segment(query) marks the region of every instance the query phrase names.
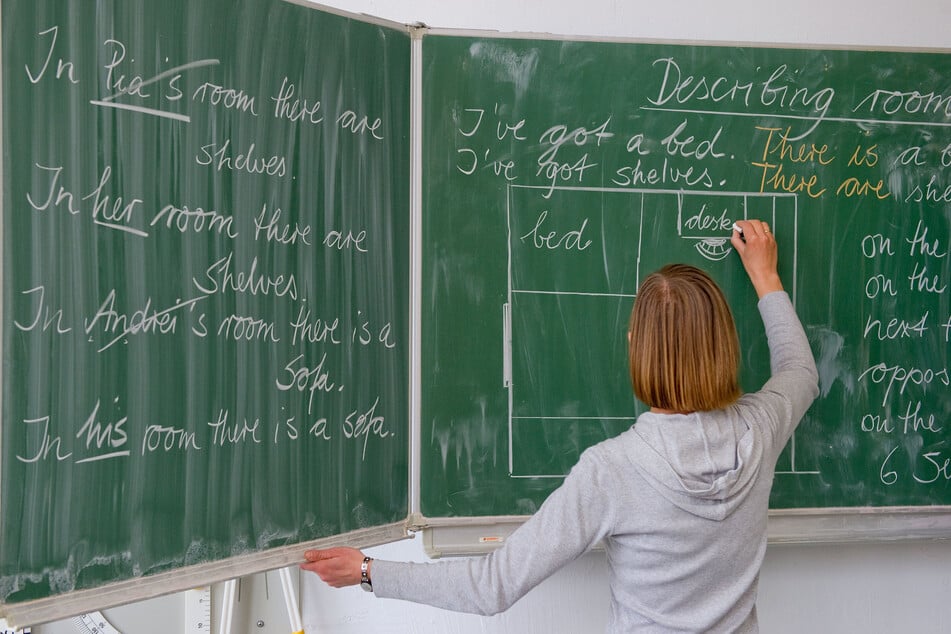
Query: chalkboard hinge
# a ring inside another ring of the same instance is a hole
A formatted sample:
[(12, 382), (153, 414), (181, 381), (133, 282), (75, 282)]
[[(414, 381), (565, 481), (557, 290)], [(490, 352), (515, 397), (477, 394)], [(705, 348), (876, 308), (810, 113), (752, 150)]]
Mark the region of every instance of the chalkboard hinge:
[(429, 28), (425, 23), (421, 22), (418, 22), (408, 25), (411, 39), (421, 39), (429, 29)]
[(429, 520), (419, 513), (413, 513), (408, 516), (406, 526), (406, 530), (411, 533), (419, 532), (429, 527), (430, 525)]

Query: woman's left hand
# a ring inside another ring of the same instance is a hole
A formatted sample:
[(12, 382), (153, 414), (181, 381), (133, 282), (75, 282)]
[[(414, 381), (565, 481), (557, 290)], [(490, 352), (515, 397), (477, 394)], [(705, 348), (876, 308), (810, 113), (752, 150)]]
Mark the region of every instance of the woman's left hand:
[(301, 569), (313, 572), (322, 580), (329, 585), (336, 588), (359, 584), (361, 580), (361, 568), (365, 555), (357, 549), (346, 547), (336, 547), (327, 549), (305, 551), (306, 563), (300, 565)]

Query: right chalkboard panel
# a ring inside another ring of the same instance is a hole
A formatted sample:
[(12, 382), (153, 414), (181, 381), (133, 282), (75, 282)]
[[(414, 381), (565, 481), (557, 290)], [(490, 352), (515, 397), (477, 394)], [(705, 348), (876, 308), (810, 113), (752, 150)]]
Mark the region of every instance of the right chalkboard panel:
[(734, 220), (755, 217), (770, 221), (780, 245), (781, 272), (812, 344), (820, 369), (821, 393), (779, 461), (771, 505), (774, 509), (951, 505), (951, 381), (948, 369), (951, 285), (951, 56), (940, 52), (824, 50), (469, 36), (428, 34), (423, 41), (423, 214), (421, 514), (431, 518), (530, 514), (558, 484), (586, 447), (628, 428), (645, 407), (630, 396), (624, 348), (628, 315), (641, 278), (667, 261), (699, 264), (716, 278), (732, 301), (743, 349), (743, 389), (757, 389), (768, 374), (768, 360), (754, 294), (728, 241)]

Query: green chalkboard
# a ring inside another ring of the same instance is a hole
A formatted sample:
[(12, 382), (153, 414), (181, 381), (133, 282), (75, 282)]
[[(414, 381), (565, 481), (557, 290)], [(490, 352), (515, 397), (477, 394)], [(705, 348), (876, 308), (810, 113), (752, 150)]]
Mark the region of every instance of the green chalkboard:
[(409, 35), (404, 28), (358, 20), (277, 0), (129, 1), (4, 0), (2, 4), (2, 175), (2, 486), (0, 490), (0, 601), (11, 604), (405, 520), (408, 510)]
[(682, 261), (703, 267), (723, 286), (734, 307), (743, 350), (742, 381), (745, 390), (755, 390), (768, 374), (768, 360), (754, 294), (728, 241), (733, 220), (756, 216), (772, 223), (780, 245), (780, 268), (817, 356), (822, 393), (779, 460), (771, 506), (777, 509), (951, 505), (951, 394), (948, 351), (951, 328), (951, 55), (934, 52), (888, 52), (584, 41), (433, 34), (423, 40), (423, 168), (421, 513), (432, 518), (530, 514), (559, 483), (586, 447), (629, 428), (644, 407), (630, 395), (624, 349), (628, 316), (641, 278), (667, 262)]

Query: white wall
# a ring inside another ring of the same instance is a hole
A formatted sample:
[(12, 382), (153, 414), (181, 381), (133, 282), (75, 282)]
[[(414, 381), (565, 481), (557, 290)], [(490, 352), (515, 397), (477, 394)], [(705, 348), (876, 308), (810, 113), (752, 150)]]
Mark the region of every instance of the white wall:
[[(633, 0), (328, 0), (322, 4), (404, 23), (423, 22), (432, 27), (478, 29), (616, 37), (844, 45), (951, 48), (951, 3), (947, 0), (905, 0), (893, 3), (852, 0), (810, 0), (754, 2), (750, 0), (667, 0), (647, 3)], [(944, 634), (951, 631), (951, 542), (903, 542), (882, 544), (771, 546), (762, 571), (759, 607), (762, 632), (766, 634), (887, 633)], [(378, 599), (357, 589), (330, 590), (310, 575), (301, 576), (304, 617), (308, 634), (503, 634), (581, 634), (603, 630), (609, 596), (602, 553), (586, 555), (549, 579), (505, 614), (489, 618), (454, 614), (428, 607)], [(178, 631), (173, 624), (182, 622), (182, 597), (168, 597), (104, 612), (114, 626), (125, 634), (147, 634)], [(235, 632), (273, 634), (289, 631), (278, 609), (271, 617), (267, 607), (281, 599), (260, 575), (247, 586), (248, 607), (240, 612)], [(370, 550), (378, 558), (425, 561), (419, 539)], [(34, 634), (64, 634), (77, 631), (69, 622), (34, 628)], [(265, 625), (256, 627), (259, 614)]]
[(371, 15), (402, 23), (422, 22), (431, 27), (533, 32), (610, 37), (822, 44), (951, 48), (948, 26), (951, 21), (951, 4), (945, 0), (909, 0), (898, 2), (879, 0), (797, 0), (792, 2), (775, 0), (666, 0), (660, 1), (624, 0), (320, 0), (319, 4)]

